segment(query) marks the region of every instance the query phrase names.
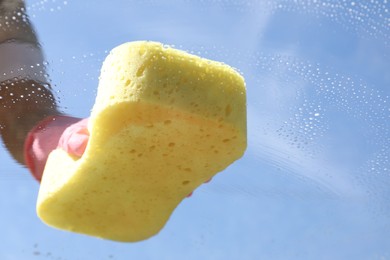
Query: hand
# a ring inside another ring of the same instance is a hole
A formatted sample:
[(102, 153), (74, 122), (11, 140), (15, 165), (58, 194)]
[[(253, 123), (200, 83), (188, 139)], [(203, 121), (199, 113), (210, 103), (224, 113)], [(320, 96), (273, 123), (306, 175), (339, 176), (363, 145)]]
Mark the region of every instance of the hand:
[[(42, 121), (30, 131), (25, 144), (25, 160), (28, 167), (36, 179), (40, 181), (42, 177), (44, 169), (48, 156), (52, 150), (59, 148), (74, 156), (79, 157), (83, 155), (89, 140), (88, 122), (89, 118), (83, 119), (64, 116), (51, 116)], [(187, 197), (191, 197), (193, 193), (192, 191)], [(207, 183), (211, 181), (210, 179), (203, 183)]]
[(60, 148), (77, 157), (81, 157), (85, 150), (89, 139), (89, 134), (87, 126), (88, 124), (88, 119), (83, 119), (65, 116), (50, 116), (43, 120), (30, 131), (25, 142), (24, 155), (25, 153), (25, 161), (33, 176), (39, 181), (41, 180), (47, 159), (51, 151), (55, 149)]

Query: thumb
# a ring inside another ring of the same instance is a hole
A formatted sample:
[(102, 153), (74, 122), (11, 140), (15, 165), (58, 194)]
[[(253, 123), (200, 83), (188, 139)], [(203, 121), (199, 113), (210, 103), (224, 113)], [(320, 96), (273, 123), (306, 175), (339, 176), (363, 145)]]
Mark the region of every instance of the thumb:
[(58, 143), (58, 148), (61, 148), (69, 154), (79, 157), (83, 155), (88, 143), (89, 139), (88, 122), (88, 118), (80, 121), (67, 127), (61, 136)]

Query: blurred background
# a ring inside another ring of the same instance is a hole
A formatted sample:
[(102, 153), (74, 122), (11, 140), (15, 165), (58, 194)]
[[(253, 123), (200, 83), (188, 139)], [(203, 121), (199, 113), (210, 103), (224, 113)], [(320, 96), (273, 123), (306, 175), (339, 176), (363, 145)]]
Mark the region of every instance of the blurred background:
[(154, 40), (208, 58), (224, 62), (236, 68), (246, 78), (248, 103), (248, 149), (244, 157), (216, 176), (210, 183), (202, 185), (191, 198), (184, 200), (174, 212), (164, 229), (156, 236), (140, 243), (118, 243), (53, 229), (42, 223), (35, 214), (35, 205), (39, 186), (26, 169), (16, 163), (2, 145), (0, 152), (0, 260), (36, 259), (76, 260), (81, 259), (254, 259), (390, 259), (390, 25), (389, 4), (387, 0), (334, 0), (205, 0), (93, 1), (27, 0), (26, 9), (38, 35), (46, 57), (49, 76), (62, 111), (75, 116), (87, 117), (94, 103), (101, 64), (111, 49), (124, 42), (139, 40)]

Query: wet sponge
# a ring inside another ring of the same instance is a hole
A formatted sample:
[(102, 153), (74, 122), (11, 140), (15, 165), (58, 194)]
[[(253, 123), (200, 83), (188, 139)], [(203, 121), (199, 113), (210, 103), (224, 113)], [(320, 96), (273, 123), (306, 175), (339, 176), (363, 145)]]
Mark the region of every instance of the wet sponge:
[(39, 217), (47, 224), (58, 228), (108, 239), (120, 241), (137, 241), (149, 238), (161, 230), (178, 204), (193, 190), (242, 156), (246, 148), (246, 93), (244, 79), (230, 67), (221, 63), (208, 60), (153, 42), (131, 42), (119, 46), (112, 50), (103, 64), (96, 101), (92, 111), (89, 123), (90, 139), (84, 155), (80, 158), (74, 158), (61, 149), (54, 150), (50, 155), (46, 165), (38, 197), (37, 210)]

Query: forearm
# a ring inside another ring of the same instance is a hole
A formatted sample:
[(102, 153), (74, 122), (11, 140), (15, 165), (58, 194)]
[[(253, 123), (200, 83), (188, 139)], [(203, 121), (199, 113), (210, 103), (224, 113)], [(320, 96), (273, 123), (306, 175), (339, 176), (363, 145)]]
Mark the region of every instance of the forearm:
[(0, 0), (0, 24), (2, 25), (0, 34), (0, 133), (5, 146), (16, 160), (20, 163), (25, 164), (24, 159), (24, 145), (27, 134), (35, 125), (47, 116), (59, 114), (54, 97), (48, 84), (48, 80), (45, 75), (44, 58), (34, 30), (25, 12), (24, 0)]
[(46, 117), (52, 115), (58, 115), (59, 113), (55, 104), (54, 96), (45, 88), (39, 85), (34, 81), (29, 81), (21, 80), (9, 84), (3, 83), (0, 87), (0, 116), (0, 131), (4, 144), (13, 157), (20, 163), (25, 164), (24, 159), (24, 142), (29, 131), (40, 121)]
[(15, 39), (21, 41), (35, 44), (37, 42), (37, 38), (34, 29), (29, 20), (26, 14), (25, 4), (23, 0), (0, 0), (0, 22), (1, 26), (0, 39), (0, 43), (10, 40)]

